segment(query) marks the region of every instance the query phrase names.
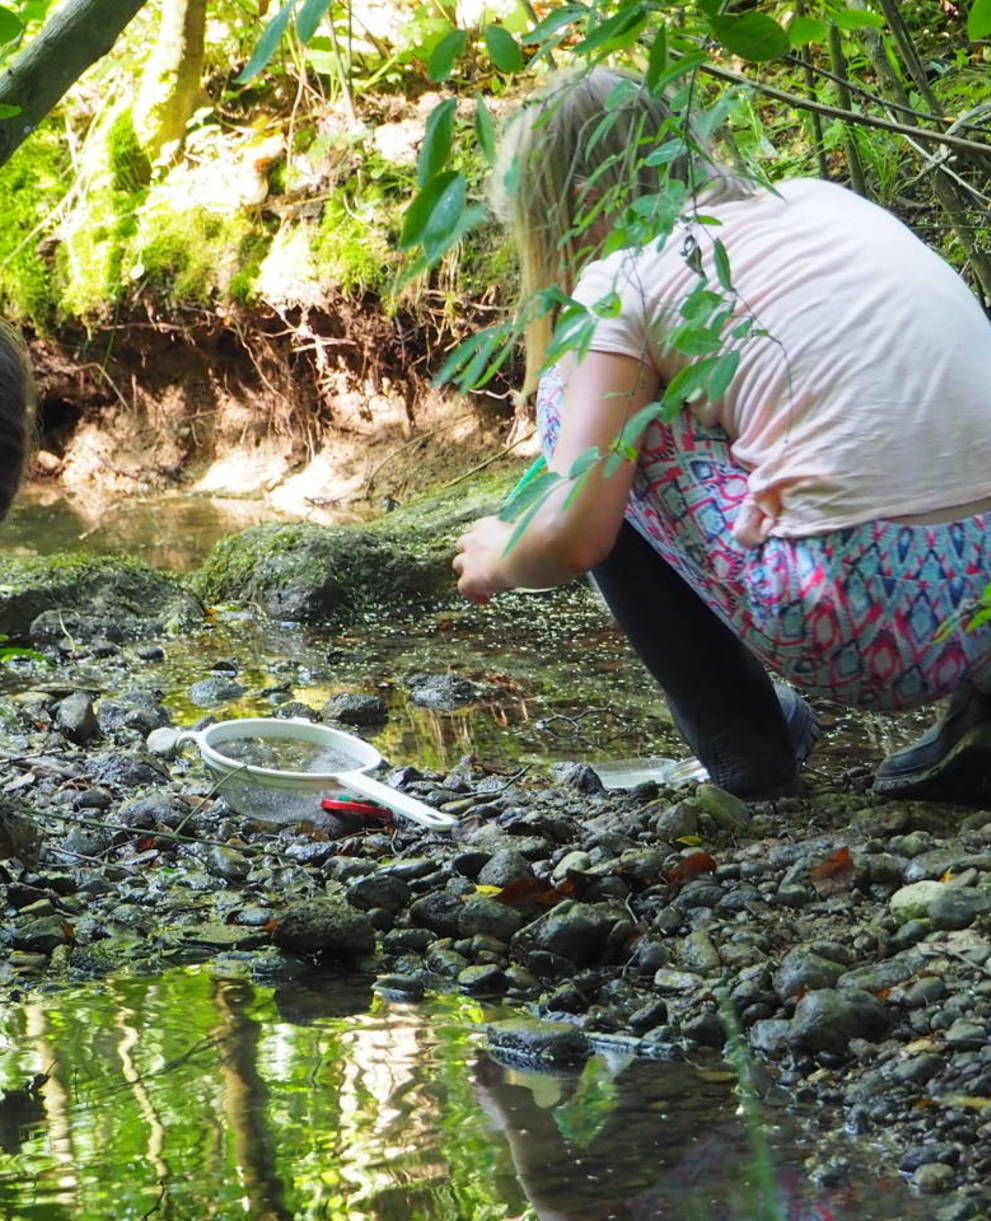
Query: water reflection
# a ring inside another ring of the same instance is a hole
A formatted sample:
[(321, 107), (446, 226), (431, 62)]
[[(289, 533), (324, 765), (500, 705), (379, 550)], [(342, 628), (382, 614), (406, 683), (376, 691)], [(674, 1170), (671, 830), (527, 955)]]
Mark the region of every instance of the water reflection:
[(124, 553), (157, 567), (184, 573), (198, 566), (214, 543), (224, 534), (266, 522), (285, 520), (265, 500), (167, 495), (108, 498), (95, 490), (90, 497), (81, 489), (68, 496), (57, 487), (40, 484), (23, 489), (0, 531), (0, 542), (5, 547), (43, 555), (84, 550), (98, 554)]
[(872, 1185), (870, 1192), (821, 1192), (807, 1183), (780, 1122), (770, 1130), (779, 1148), (774, 1207), (756, 1201), (752, 1157), (726, 1073), (703, 1073), (689, 1066), (594, 1058), (580, 1071), (555, 1076), (503, 1068), (479, 1048), (483, 1011), (465, 999), (442, 998), (420, 1008), (369, 1001), (368, 980), (327, 975), (275, 989), (202, 969), (173, 972), (157, 980), (120, 979), (8, 1006), (0, 1018), (0, 1215), (12, 1218), (232, 1218), (364, 1221), (647, 1221), (656, 1218), (756, 1221), (768, 1218), (923, 1217), (901, 1185)]

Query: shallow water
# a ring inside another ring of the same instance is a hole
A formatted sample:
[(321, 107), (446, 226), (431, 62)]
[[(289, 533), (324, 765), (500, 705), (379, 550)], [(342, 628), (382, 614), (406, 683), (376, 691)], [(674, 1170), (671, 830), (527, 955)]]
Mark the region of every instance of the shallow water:
[[(325, 1218), (335, 1221), (648, 1221), (654, 1218), (742, 1221), (930, 1217), (899, 1180), (879, 1180), (861, 1166), (861, 1155), (839, 1132), (814, 1144), (781, 1109), (762, 1116), (772, 1156), (754, 1147), (724, 1066), (632, 1063), (596, 1056), (580, 1073), (540, 1074), (502, 1068), (482, 1048), (483, 1008), (461, 997), (434, 998), (414, 1007), (373, 997), (367, 981), (325, 974), (275, 988), (248, 981), (234, 955), (228, 962), (147, 979), (117, 978), (49, 995), (7, 994), (0, 1019), (0, 1217), (58, 1221), (62, 1218)], [(190, 702), (187, 690), (218, 661), (233, 662), (247, 695), (210, 712), (221, 717), (270, 714), (289, 695), (317, 708), (339, 690), (383, 695), (391, 716), (370, 738), (390, 761), (443, 770), (467, 754), (507, 771), (572, 760), (684, 755), (655, 690), (592, 596), (581, 588), (570, 593), (511, 595), (490, 607), (448, 611), (410, 621), (379, 619), (334, 635), (218, 613), (200, 636), (165, 641), (166, 661), (147, 665), (142, 681), (164, 692), (177, 724), (192, 724), (209, 711)], [(878, 757), (905, 726), (827, 712), (833, 723), (820, 752), (851, 767)], [(441, 714), (415, 706), (404, 679), (414, 671), (442, 672), (453, 669), (484, 687), (480, 704)], [(133, 542), (118, 520), (113, 547), (174, 568), (190, 567), (222, 530), (208, 513), (190, 529), (182, 562), (167, 558), (155, 539)], [(14, 520), (16, 545), (43, 551), (69, 547), (71, 532), (26, 512)], [(840, 1187), (816, 1187), (803, 1164), (812, 1153), (848, 1162)], [(25, 662), (3, 675), (8, 690), (43, 684), (52, 677)], [(154, 512), (144, 519), (175, 557), (183, 529)], [(77, 683), (91, 661), (68, 662), (58, 682)]]
[[(535, 1074), (501, 1066), (485, 1051), (481, 1025), (492, 1014), (465, 999), (439, 998), (414, 1007), (374, 997), (362, 978), (316, 976), (274, 989), (240, 979), (229, 963), (228, 974), (204, 967), (172, 972), (158, 979), (122, 978), (33, 999), (0, 1015), (0, 1216), (11, 1219), (249, 1218), (345, 1221), (648, 1221), (658, 1218), (758, 1221), (762, 1218), (921, 1218), (928, 1214), (896, 1180), (872, 1181), (867, 1188), (817, 1188), (802, 1169), (803, 1150), (781, 1113), (767, 1117), (772, 1161), (756, 1159), (727, 1074), (718, 1067), (594, 1058), (579, 1071)], [(775, 1196), (761, 1204), (761, 1171), (766, 1171)], [(836, 1148), (857, 1163), (857, 1154), (839, 1136)]]

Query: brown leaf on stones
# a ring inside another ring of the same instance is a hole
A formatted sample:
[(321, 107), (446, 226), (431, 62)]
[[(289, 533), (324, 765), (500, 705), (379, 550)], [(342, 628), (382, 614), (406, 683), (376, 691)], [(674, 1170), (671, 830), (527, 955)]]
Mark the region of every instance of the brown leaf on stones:
[(680, 886), (702, 874), (714, 872), (717, 867), (717, 862), (709, 853), (701, 851), (692, 853), (685, 857), (667, 873), (666, 879), (669, 883)]
[(843, 846), (832, 856), (812, 868), (810, 874), (813, 885), (820, 896), (826, 897), (851, 889), (855, 868), (853, 858), (849, 847)]

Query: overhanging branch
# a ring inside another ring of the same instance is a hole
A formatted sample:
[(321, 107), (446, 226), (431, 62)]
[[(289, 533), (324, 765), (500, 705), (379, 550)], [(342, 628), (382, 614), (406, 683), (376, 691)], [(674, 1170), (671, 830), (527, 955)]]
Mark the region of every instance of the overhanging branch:
[(981, 143), (958, 136), (948, 131), (939, 131), (901, 123), (843, 108), (831, 106), (813, 99), (794, 94), (709, 63), (702, 63), (699, 70), (718, 79), (750, 88), (764, 95), (784, 102), (797, 109), (806, 110), (858, 124), (907, 136), (919, 141), (936, 143), (961, 151), (986, 157), (991, 154), (991, 143)]
[(48, 20), (38, 35), (0, 74), (0, 104), (19, 107), (18, 115), (0, 120), (0, 164), (4, 163), (90, 65), (110, 51), (119, 35), (143, 4), (145, 0), (65, 0)]

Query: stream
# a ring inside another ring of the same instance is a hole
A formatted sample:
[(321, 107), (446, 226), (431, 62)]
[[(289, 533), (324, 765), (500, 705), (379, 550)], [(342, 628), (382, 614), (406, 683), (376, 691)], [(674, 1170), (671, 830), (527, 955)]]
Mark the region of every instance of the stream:
[[(500, 1063), (485, 1049), (484, 1022), (507, 1014), (464, 996), (438, 995), (412, 1005), (378, 994), (364, 976), (312, 972), (272, 982), (257, 979), (234, 954), (150, 977), (130, 973), (55, 991), (29, 992), (0, 981), (0, 1215), (9, 1219), (114, 1218), (322, 1218), (337, 1221), (649, 1221), (657, 1217), (725, 1221), (932, 1217), (931, 1206), (911, 1194), (900, 1177), (878, 1174), (878, 1150), (847, 1134), (831, 1115), (806, 1113), (778, 1097), (773, 1106), (741, 1105), (734, 1073), (714, 1055), (681, 1062), (636, 1060), (603, 1050), (574, 1071), (534, 1072)], [(683, 754), (652, 688), (593, 597), (582, 587), (562, 594), (512, 595), (490, 610), (446, 611), (412, 623), (374, 622), (342, 635), (269, 624), (219, 607), (202, 637), (169, 642), (158, 677), (177, 725), (199, 719), (185, 692), (216, 660), (233, 660), (250, 694), (224, 715), (270, 713), (281, 682), (314, 708), (341, 689), (384, 695), (390, 720), (371, 740), (389, 760), (443, 770), (469, 754), (506, 769), (545, 769), (557, 761)], [(186, 572), (224, 531), (251, 525), (260, 506), (167, 498), (122, 504), (112, 520), (96, 530), (68, 503), (29, 494), (0, 533), (0, 545), (44, 552), (69, 549), (122, 550), (157, 565)], [(452, 670), (483, 684), (487, 697), (461, 712), (437, 713), (412, 705), (404, 680), (411, 672)], [(828, 750), (875, 752), (895, 729), (836, 716)], [(14, 668), (0, 679), (6, 692), (25, 684)], [(527, 598), (541, 598), (541, 615), (520, 618)]]

